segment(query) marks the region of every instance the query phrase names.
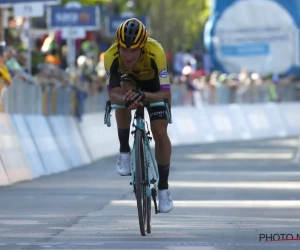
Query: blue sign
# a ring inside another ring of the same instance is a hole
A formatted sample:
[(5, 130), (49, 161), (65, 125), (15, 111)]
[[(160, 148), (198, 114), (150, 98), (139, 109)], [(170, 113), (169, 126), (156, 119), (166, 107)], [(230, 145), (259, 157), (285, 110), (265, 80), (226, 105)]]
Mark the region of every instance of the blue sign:
[(17, 3), (24, 3), (22, 4), (29, 3), (38, 2), (48, 4), (60, 4), (61, 2), (61, 0), (0, 0), (0, 5), (13, 5)]
[[(129, 19), (129, 17), (111, 16), (110, 16), (108, 20), (108, 28), (107, 30), (108, 34), (106, 35), (113, 36), (115, 34), (116, 30), (120, 24), (128, 19)], [(148, 30), (149, 28), (149, 22), (147, 16), (138, 16), (134, 18), (136, 18), (142, 22), (146, 27)]]
[(221, 52), (223, 56), (242, 56), (240, 57), (247, 56), (266, 55), (268, 55), (270, 50), (269, 45), (270, 44), (244, 44), (242, 45), (225, 45), (221, 47)]
[(77, 8), (69, 8), (57, 6), (52, 6), (48, 14), (48, 29), (59, 29), (69, 27), (81, 28), (85, 28), (86, 30), (90, 30), (99, 28), (100, 24), (100, 13), (98, 8), (94, 6), (85, 7)]
[(264, 74), (290, 74), (288, 73), (300, 74), (300, 0), (255, 0), (212, 0), (211, 7), (211, 15), (205, 26), (204, 39), (205, 46), (213, 64), (213, 69), (228, 73), (238, 73), (242, 67), (247, 68), (249, 72), (258, 72)]

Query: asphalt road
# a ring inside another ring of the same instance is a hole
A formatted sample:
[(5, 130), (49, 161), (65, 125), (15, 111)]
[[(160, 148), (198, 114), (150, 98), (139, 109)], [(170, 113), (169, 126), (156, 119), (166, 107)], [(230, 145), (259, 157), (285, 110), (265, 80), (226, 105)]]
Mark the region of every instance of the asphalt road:
[[(10, 187), (0, 188), (0, 250), (25, 249), (168, 249), (183, 250), (204, 249), (208, 250), (227, 249), (299, 249), (300, 241), (296, 240), (300, 233), (300, 168), (292, 161), (297, 139), (280, 140), (211, 144), (173, 148), (170, 178), (170, 188), (174, 202), (174, 209), (168, 214), (153, 215), (153, 234), (142, 237), (139, 231), (136, 205), (129, 178), (118, 176), (115, 171), (116, 157), (103, 159), (92, 165), (76, 169), (62, 174), (45, 177), (29, 182), (20, 183)], [(269, 240), (286, 239), (286, 237), (294, 240), (269, 242)]]

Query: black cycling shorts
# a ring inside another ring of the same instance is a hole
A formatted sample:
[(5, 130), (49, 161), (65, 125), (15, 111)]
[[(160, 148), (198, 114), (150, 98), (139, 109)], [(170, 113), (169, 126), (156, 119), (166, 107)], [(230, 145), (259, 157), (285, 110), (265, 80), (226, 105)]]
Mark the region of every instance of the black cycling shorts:
[[(154, 93), (160, 91), (160, 83), (158, 77), (148, 80), (144, 80), (142, 81), (134, 79), (134, 77), (129, 75), (123, 75), (121, 78), (121, 82), (124, 81), (129, 81), (135, 84), (138, 89), (139, 87), (142, 91)], [(146, 106), (150, 118), (150, 122), (157, 120), (167, 120), (166, 111), (164, 106), (156, 107), (152, 107)]]

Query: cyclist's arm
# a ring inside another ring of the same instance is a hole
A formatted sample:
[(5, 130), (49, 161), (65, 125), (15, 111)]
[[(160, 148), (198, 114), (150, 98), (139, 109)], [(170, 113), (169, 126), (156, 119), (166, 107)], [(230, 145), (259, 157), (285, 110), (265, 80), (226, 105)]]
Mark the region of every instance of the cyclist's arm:
[(160, 91), (153, 93), (145, 92), (145, 101), (150, 102), (158, 102), (163, 101), (165, 97), (167, 97), (170, 104), (171, 100), (170, 83), (167, 70), (167, 63), (165, 54), (163, 50), (161, 49), (156, 52), (155, 58), (151, 59), (151, 64), (152, 66), (155, 70), (157, 75), (158, 75), (160, 86)]
[(127, 92), (127, 91), (132, 89), (136, 87), (130, 82), (126, 82), (126, 84), (123, 84), (122, 88), (120, 87), (116, 87), (112, 88), (109, 92), (109, 97), (112, 103), (117, 104), (123, 105), (126, 98), (127, 97), (123, 94)]
[(120, 85), (120, 76), (118, 70), (119, 65), (118, 60), (117, 58), (113, 59), (107, 54), (109, 53), (105, 53), (104, 59), (104, 63), (106, 74), (107, 90), (108, 88), (109, 98), (113, 104), (123, 104), (124, 102), (125, 97), (122, 93), (122, 89)]
[(116, 87), (112, 89), (109, 92), (109, 99), (110, 99), (112, 103), (117, 104), (123, 105), (121, 104), (123, 104), (125, 99), (124, 95), (122, 95), (121, 91), (123, 90), (119, 87)]
[(167, 97), (169, 101), (170, 104), (171, 98), (171, 92), (169, 91), (158, 91), (160, 92), (152, 93), (148, 92), (144, 92), (145, 94), (145, 101), (150, 102), (159, 102), (163, 101), (165, 97)]

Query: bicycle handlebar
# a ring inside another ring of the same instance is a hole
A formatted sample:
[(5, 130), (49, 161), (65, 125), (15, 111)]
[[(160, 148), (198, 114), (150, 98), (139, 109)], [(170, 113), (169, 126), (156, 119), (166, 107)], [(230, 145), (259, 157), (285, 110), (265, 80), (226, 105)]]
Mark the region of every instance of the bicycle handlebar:
[[(111, 104), (111, 102), (109, 99), (106, 103), (105, 113), (104, 120), (104, 124), (105, 124), (109, 127), (111, 126), (111, 122), (110, 119), (111, 115), (110, 113), (112, 109), (118, 109), (127, 108), (123, 105), (115, 104)], [(170, 107), (169, 105), (168, 98), (164, 98), (164, 102), (157, 102), (149, 103), (150, 107), (164, 107), (166, 108), (166, 112), (167, 120), (169, 124), (172, 124), (172, 117)]]

